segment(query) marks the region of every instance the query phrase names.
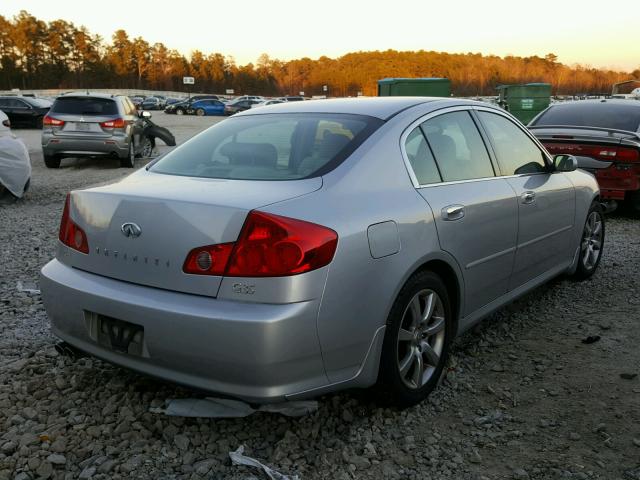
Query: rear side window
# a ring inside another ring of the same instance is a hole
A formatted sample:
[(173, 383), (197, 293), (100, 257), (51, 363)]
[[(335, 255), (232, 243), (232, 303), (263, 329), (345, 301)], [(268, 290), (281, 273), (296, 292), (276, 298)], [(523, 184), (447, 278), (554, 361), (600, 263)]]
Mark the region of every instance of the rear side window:
[(490, 138), (503, 174), (508, 175), (528, 174), (545, 172), (546, 168), (542, 152), (534, 142), (519, 128), (512, 122), (501, 115), (480, 111), (478, 114)]
[(115, 101), (108, 99), (89, 97), (63, 97), (56, 100), (51, 109), (51, 113), (85, 115), (94, 115), (98, 116), (105, 115), (118, 115), (118, 109)]
[(558, 104), (549, 108), (532, 124), (538, 126), (550, 125), (567, 126), (586, 126), (615, 129), (637, 132), (640, 127), (640, 106), (629, 101), (629, 104), (601, 102), (571, 102), (564, 104)]
[(486, 147), (474, 122), (469, 113), (465, 111), (461, 111), (440, 115), (424, 122), (421, 126), (437, 162), (443, 181), (455, 181), (491, 177), (495, 175)]
[(211, 178), (253, 180), (291, 180), (321, 175), (333, 169), (352, 153), (383, 121), (368, 116), (333, 114), (270, 114), (234, 117), (217, 124), (170, 152), (151, 167), (151, 171), (168, 174)]
[(420, 127), (416, 127), (408, 136), (405, 143), (405, 150), (410, 163), (419, 185), (425, 185), (435, 183), (439, 183), (441, 179), (436, 163)]

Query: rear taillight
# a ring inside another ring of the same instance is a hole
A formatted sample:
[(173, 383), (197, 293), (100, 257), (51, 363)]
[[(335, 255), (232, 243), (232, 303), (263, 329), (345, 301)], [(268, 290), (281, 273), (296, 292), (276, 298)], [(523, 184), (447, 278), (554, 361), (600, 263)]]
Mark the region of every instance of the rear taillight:
[(57, 127), (61, 127), (65, 125), (65, 121), (46, 115), (43, 119), (43, 125), (46, 126)]
[(70, 194), (67, 194), (59, 231), (59, 238), (61, 242), (69, 247), (82, 253), (89, 254), (89, 248), (87, 238), (85, 233), (70, 217)]
[(253, 211), (248, 215), (237, 242), (196, 248), (189, 253), (182, 269), (187, 273), (217, 275), (223, 275), (233, 277), (269, 277), (294, 275), (318, 269), (330, 263), (335, 253), (338, 237), (335, 231), (323, 226), (303, 221), (261, 212)]
[(565, 143), (545, 143), (545, 146), (550, 153), (555, 154), (569, 154), (579, 156), (587, 156), (596, 159), (606, 161), (612, 161), (635, 162), (640, 160), (640, 153), (638, 149), (627, 147), (607, 146), (583, 144)]
[(190, 274), (209, 275), (215, 275), (219, 276), (224, 275), (228, 260), (234, 245), (233, 243), (213, 245), (196, 248), (190, 251), (184, 264), (183, 271)]
[(124, 128), (126, 124), (124, 119), (122, 118), (118, 118), (113, 120), (102, 122), (101, 121), (100, 126), (104, 128)]

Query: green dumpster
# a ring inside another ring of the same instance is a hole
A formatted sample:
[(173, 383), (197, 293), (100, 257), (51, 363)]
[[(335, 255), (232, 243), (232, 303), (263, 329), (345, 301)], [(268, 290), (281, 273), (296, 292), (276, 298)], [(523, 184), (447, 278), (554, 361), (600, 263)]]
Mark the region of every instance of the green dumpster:
[(502, 85), (497, 87), (499, 94), (498, 104), (503, 108), (507, 110), (524, 124), (528, 124), (536, 115), (548, 107), (550, 103), (551, 91), (551, 85), (547, 83), (529, 83), (518, 85)]
[(419, 96), (448, 97), (451, 95), (451, 84), (449, 79), (445, 78), (385, 78), (378, 81), (378, 96)]

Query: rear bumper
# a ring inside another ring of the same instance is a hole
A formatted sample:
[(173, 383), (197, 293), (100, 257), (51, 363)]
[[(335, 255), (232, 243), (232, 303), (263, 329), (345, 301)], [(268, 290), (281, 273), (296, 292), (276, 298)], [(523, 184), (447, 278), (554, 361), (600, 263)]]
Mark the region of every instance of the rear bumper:
[(615, 163), (606, 169), (596, 170), (595, 175), (601, 191), (601, 198), (613, 200), (624, 200), (627, 192), (640, 190), (640, 166), (635, 165), (623, 170), (618, 167)]
[(42, 140), (43, 155), (96, 156), (116, 156), (120, 158), (127, 157), (128, 153), (129, 144), (126, 137), (85, 138), (79, 137), (43, 135)]
[[(289, 396), (326, 387), (328, 383), (323, 366), (316, 326), (319, 300), (285, 304), (246, 303), (185, 294), (136, 285), (77, 270), (54, 259), (41, 270), (41, 286), (44, 304), (50, 318), (52, 331), (55, 335), (81, 350), (115, 364), (177, 383), (254, 402), (271, 402), (284, 400)], [(95, 319), (100, 315), (136, 324), (144, 328), (142, 353), (138, 355), (117, 352), (96, 340)]]

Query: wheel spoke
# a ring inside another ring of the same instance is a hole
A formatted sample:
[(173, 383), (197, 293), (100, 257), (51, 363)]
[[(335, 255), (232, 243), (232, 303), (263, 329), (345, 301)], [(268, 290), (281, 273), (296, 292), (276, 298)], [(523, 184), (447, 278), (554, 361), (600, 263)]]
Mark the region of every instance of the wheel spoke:
[(595, 226), (595, 227), (591, 233), (594, 236), (600, 236), (600, 233), (602, 229), (602, 222), (598, 221)]
[(411, 303), (411, 310), (412, 318), (411, 327), (415, 328), (420, 323), (421, 319), (421, 311), (420, 300), (417, 294), (413, 299)]
[(438, 333), (444, 329), (445, 325), (445, 319), (442, 317), (433, 317), (434, 323), (430, 325), (425, 329), (424, 328), (423, 333), (427, 336), (425, 337), (430, 337)]
[(438, 354), (428, 342), (424, 341), (421, 344), (422, 354), (426, 359), (428, 364), (435, 367), (438, 365), (440, 358)]
[(416, 360), (415, 349), (411, 348), (403, 359), (399, 365), (399, 369), (401, 376), (405, 377), (409, 370)]
[(421, 317), (421, 323), (426, 324), (431, 317), (435, 308), (436, 302), (435, 294), (432, 292), (428, 294), (425, 300), (425, 308), (423, 313)]
[(590, 254), (590, 245), (587, 245), (587, 247), (584, 251), (583, 258), (583, 264), (588, 267), (589, 266), (588, 261)]
[(411, 341), (413, 338), (413, 332), (402, 328), (399, 330), (398, 341), (402, 342)]
[(592, 245), (595, 249), (600, 250), (602, 243), (600, 240), (593, 240), (592, 243)]
[(413, 371), (412, 379), (417, 389), (422, 386), (421, 382), (424, 370), (424, 364), (422, 356), (417, 350), (414, 356), (415, 360), (415, 367)]

